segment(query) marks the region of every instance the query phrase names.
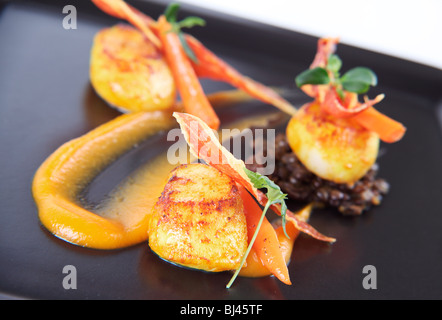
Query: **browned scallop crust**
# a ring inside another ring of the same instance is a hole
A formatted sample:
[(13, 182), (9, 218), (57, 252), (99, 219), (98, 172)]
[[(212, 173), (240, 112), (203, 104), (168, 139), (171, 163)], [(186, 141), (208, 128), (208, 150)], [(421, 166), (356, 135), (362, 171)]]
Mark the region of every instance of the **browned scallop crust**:
[(364, 128), (350, 118), (335, 118), (322, 112), (320, 104), (315, 102), (306, 104), (295, 114), (287, 125), (286, 134), (288, 143), (298, 159), (309, 171), (324, 179), (339, 183), (354, 183), (363, 177), (373, 165), (377, 158), (379, 146), (379, 135)]
[(162, 53), (137, 30), (129, 25), (119, 24), (110, 28), (106, 28), (98, 32), (94, 39), (90, 60), (90, 75), (91, 83), (97, 93), (112, 106), (127, 112), (160, 110), (170, 108), (175, 101), (176, 90), (172, 73)]
[(247, 247), (247, 229), (242, 200), (235, 182), (229, 177), (212, 167), (201, 164), (181, 165), (171, 172), (169, 180), (161, 196), (153, 209), (149, 229), (149, 244), (152, 250), (161, 257), (174, 263), (189, 267), (210, 271), (219, 271), (232, 270), (238, 267)]

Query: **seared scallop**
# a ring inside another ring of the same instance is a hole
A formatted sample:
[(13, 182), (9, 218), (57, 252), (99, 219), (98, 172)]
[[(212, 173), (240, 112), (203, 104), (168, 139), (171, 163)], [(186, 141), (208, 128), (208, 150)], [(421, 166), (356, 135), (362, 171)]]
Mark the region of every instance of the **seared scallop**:
[(190, 164), (180, 166), (171, 172), (169, 179), (158, 201), (152, 211), (149, 227), (149, 245), (154, 252), (164, 259), (183, 266), (200, 269), (207, 271), (224, 271), (238, 268), (242, 257), (245, 253), (247, 246), (247, 228), (242, 199), (235, 182), (228, 176), (213, 167), (202, 164)]
[(315, 102), (304, 105), (293, 117), (288, 124), (286, 132), (288, 143), (295, 154), (307, 169), (322, 178), (337, 183), (346, 183), (351, 184), (355, 182), (365, 175), (375, 162), (378, 154), (379, 144), (379, 138), (377, 134), (367, 130), (350, 118), (343, 118), (339, 119), (321, 112), (319, 104)]
[(110, 28), (106, 28), (98, 32), (94, 39), (90, 60), (90, 80), (96, 92), (109, 104), (125, 112), (142, 111), (152, 111), (166, 109), (172, 106), (175, 101), (176, 91), (173, 76), (165, 59), (162, 54), (141, 32), (130, 26), (119, 24)]

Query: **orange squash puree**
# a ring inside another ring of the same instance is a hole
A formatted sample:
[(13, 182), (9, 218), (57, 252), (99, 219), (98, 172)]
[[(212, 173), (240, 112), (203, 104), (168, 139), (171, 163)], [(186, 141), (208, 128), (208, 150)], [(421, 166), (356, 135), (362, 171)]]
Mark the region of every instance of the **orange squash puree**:
[[(284, 257), (287, 264), (289, 263), (295, 241), (299, 234), (299, 230), (298, 230), (290, 223), (286, 223), (286, 229), (287, 235), (291, 238), (287, 238), (283, 231), (283, 227), (281, 226), (276, 227), (276, 232), (281, 248)], [(239, 274), (240, 276), (249, 277), (260, 277), (267, 276), (271, 274), (268, 269), (264, 266), (258, 257), (255, 251), (252, 249), (249, 254), (246, 260), (246, 265), (241, 270)], [(312, 205), (308, 205), (296, 213), (297, 217), (303, 220), (303, 221), (307, 221), (309, 217), (312, 210)]]
[[(165, 182), (158, 178), (152, 178), (147, 181), (149, 192), (145, 192), (147, 199), (142, 209), (138, 207), (135, 211), (130, 208), (122, 214), (112, 214), (100, 216), (81, 207), (76, 200), (79, 193), (97, 174), (119, 156), (143, 140), (161, 131), (172, 128), (175, 124), (170, 111), (156, 111), (154, 112), (141, 112), (122, 115), (78, 138), (65, 143), (46, 159), (37, 171), (34, 177), (32, 188), (33, 195), (38, 208), (39, 217), (43, 225), (56, 236), (78, 245), (101, 249), (111, 249), (124, 247), (144, 241), (147, 237), (147, 207), (154, 204), (154, 194), (160, 194)], [(152, 194), (149, 199), (148, 193)]]
[[(113, 190), (105, 200), (92, 212), (81, 207), (77, 201), (78, 195), (96, 175), (118, 157), (138, 143), (161, 131), (170, 129), (176, 125), (175, 119), (171, 116), (171, 111), (157, 111), (124, 114), (78, 138), (64, 144), (45, 160), (34, 176), (32, 190), (42, 224), (56, 236), (77, 245), (99, 249), (113, 249), (126, 247), (148, 240), (148, 231), (149, 214), (164, 188), (168, 174), (179, 164), (170, 164), (167, 160), (167, 153), (162, 153), (138, 169)], [(285, 236), (281, 227), (277, 227), (276, 231), (287, 262), (289, 262), (294, 242), (299, 232), (291, 224), (287, 224), (287, 229), (290, 239)], [(241, 270), (240, 276), (257, 277), (269, 275), (269, 271), (264, 267), (252, 250), (247, 260), (247, 266)], [(274, 116), (267, 114), (245, 119), (223, 127), (240, 130), (253, 126), (266, 125)], [(307, 207), (301, 212), (305, 216), (310, 213), (311, 207)], [(222, 136), (224, 141), (231, 136)], [(190, 156), (190, 161), (196, 160)]]
[[(112, 220), (121, 219), (124, 215), (124, 222), (127, 226), (136, 225), (138, 221), (142, 221), (150, 213), (153, 206), (161, 195), (170, 173), (177, 165), (168, 162), (166, 153), (162, 153), (138, 169), (127, 178), (111, 192), (107, 198), (97, 207), (96, 212), (104, 218)], [(143, 240), (147, 240), (147, 230), (145, 236)]]

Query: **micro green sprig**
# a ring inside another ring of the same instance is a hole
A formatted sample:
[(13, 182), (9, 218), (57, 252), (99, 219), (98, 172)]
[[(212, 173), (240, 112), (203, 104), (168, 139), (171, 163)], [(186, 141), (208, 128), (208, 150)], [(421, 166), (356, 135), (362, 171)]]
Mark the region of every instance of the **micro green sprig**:
[(171, 3), (166, 9), (164, 14), (167, 20), (172, 26), (172, 30), (169, 31), (177, 34), (181, 42), (184, 51), (189, 58), (196, 63), (198, 63), (198, 59), (193, 51), (189, 46), (182, 31), (182, 28), (191, 28), (195, 26), (205, 26), (206, 23), (204, 19), (195, 16), (191, 16), (187, 17), (180, 21), (177, 21), (177, 17), (180, 6), (178, 3)]
[(365, 93), (369, 90), (370, 86), (377, 86), (377, 76), (373, 71), (365, 67), (356, 67), (348, 71), (341, 76), (340, 75), (340, 70), (342, 66), (342, 61), (337, 55), (331, 54), (328, 59), (326, 67), (318, 67), (306, 70), (298, 75), (295, 79), (296, 85), (300, 87), (307, 84), (316, 85), (320, 85), (331, 84), (336, 90), (342, 99), (343, 95), (344, 97), (343, 90), (360, 94)]
[(237, 269), (227, 285), (226, 288), (230, 288), (233, 283), (238, 275), (244, 264), (252, 248), (262, 224), (262, 223), (267, 212), (270, 207), (275, 204), (281, 204), (281, 212), (282, 224), (285, 235), (290, 238), (287, 234), (286, 229), (286, 217), (287, 207), (285, 201), (288, 195), (283, 193), (278, 185), (277, 185), (267, 177), (260, 174), (244, 168), (245, 171), (251, 182), (255, 188), (260, 189), (264, 188), (268, 190), (266, 194), (268, 200), (263, 210), (259, 221), (255, 231), (246, 251), (241, 261), (240, 265)]

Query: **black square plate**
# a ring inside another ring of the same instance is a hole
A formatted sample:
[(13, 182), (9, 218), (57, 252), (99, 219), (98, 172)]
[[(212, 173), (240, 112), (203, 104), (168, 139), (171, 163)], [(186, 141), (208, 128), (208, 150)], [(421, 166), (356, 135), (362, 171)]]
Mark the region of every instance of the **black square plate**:
[[(345, 217), (332, 210), (315, 211), (310, 223), (325, 234), (339, 239), (332, 247), (303, 236), (296, 243), (289, 270), (294, 285), (288, 287), (272, 277), (257, 279), (239, 278), (230, 291), (225, 286), (231, 275), (227, 273), (211, 274), (179, 268), (162, 261), (151, 252), (146, 243), (120, 250), (102, 251), (75, 246), (54, 237), (41, 226), (31, 194), (31, 183), (35, 171), (47, 156), (67, 140), (77, 137), (120, 114), (103, 103), (91, 88), (88, 75), (89, 55), (94, 34), (102, 28), (114, 25), (118, 21), (102, 13), (91, 2), (74, 0), (68, 2), (77, 8), (77, 29), (65, 30), (62, 25), (64, 2), (49, 1), (5, 3), (0, 12), (0, 149), (0, 292), (6, 297), (46, 299), (442, 299), (442, 146), (441, 123), (442, 71), (426, 66), (341, 44), (337, 52), (344, 62), (344, 69), (363, 65), (375, 70), (380, 84), (369, 94), (386, 93), (386, 99), (378, 106), (382, 111), (405, 124), (408, 130), (402, 141), (391, 145), (381, 144), (380, 175), (390, 182), (391, 190), (381, 205), (358, 217)], [(268, 85), (291, 89), (294, 93), (289, 99), (297, 105), (308, 99), (295, 89), (294, 76), (308, 67), (316, 51), (317, 38), (184, 5), (180, 15), (199, 15), (207, 20), (206, 28), (192, 28), (192, 33), (215, 52), (242, 72)], [(63, 268), (73, 264), (77, 270), (78, 283), (76, 291), (63, 289)], [(365, 290), (362, 284), (365, 265), (373, 265), (377, 271), (377, 290)], [(157, 17), (164, 9), (164, 2), (129, 2), (152, 17)], [(135, 168), (141, 161), (127, 161), (113, 168), (115, 172), (103, 181), (116, 181)], [(244, 115), (240, 107), (223, 113), (224, 120)], [(208, 82), (203, 84), (208, 91), (226, 89), (223, 84)], [(101, 182), (96, 188), (98, 194), (109, 185)], [(256, 102), (257, 111), (268, 107)]]

